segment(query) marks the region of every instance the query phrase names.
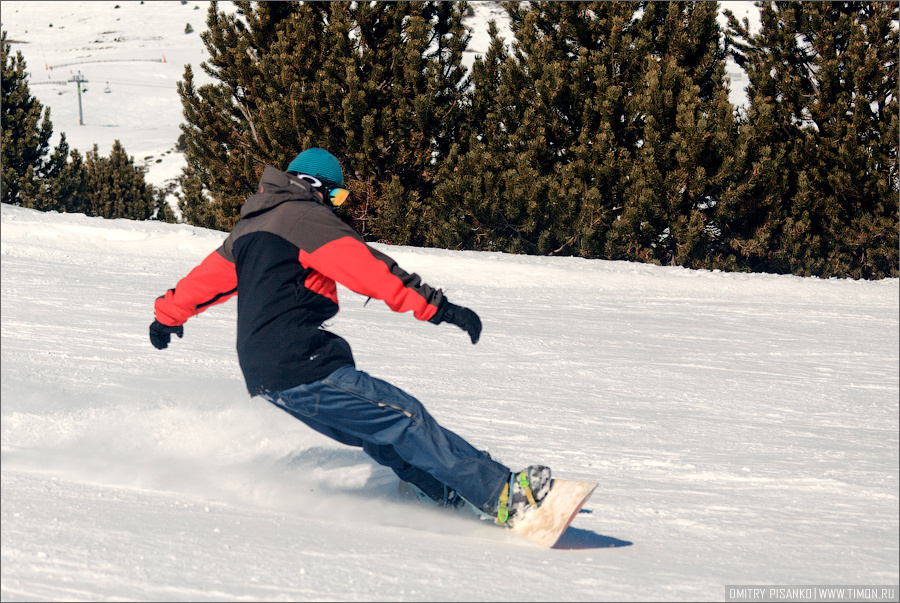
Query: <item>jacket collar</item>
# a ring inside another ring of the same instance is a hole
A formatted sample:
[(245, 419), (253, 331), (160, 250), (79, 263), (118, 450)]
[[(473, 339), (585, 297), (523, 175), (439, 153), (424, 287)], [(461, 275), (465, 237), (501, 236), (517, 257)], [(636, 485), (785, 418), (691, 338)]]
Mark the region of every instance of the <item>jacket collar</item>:
[(241, 217), (244, 218), (265, 212), (287, 201), (303, 201), (323, 204), (312, 190), (310, 183), (301, 179), (283, 172), (272, 166), (266, 166), (262, 175), (257, 192), (250, 196), (241, 208)]

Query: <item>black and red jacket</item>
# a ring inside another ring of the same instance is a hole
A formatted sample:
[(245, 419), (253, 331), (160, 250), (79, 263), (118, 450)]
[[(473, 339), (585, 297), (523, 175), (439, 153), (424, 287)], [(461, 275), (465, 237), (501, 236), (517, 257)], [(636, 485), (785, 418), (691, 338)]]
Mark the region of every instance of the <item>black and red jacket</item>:
[(258, 192), (250, 196), (241, 209), (241, 218), (220, 248), (215, 251), (155, 303), (156, 320), (168, 326), (176, 326), (209, 307), (238, 295), (237, 352), (250, 395), (282, 390), (322, 379), (341, 366), (355, 365), (349, 345), (342, 338), (321, 328), (323, 322), (338, 314), (337, 282), (360, 294), (383, 300), (395, 312), (411, 311), (418, 320), (434, 319), (444, 299), (442, 292), (423, 283), (417, 275), (404, 272), (390, 257), (368, 246), (353, 228), (343, 223), (329, 206), (324, 205), (306, 182), (267, 165), (261, 179)]

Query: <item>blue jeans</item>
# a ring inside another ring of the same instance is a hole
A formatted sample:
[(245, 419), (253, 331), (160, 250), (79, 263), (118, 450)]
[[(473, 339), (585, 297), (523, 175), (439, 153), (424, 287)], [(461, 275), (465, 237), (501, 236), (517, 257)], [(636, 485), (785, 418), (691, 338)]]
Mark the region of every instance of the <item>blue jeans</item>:
[(491, 459), (454, 433), (440, 426), (418, 400), (394, 386), (349, 366), (338, 369), (322, 380), (281, 391), (265, 393), (261, 396), (286, 411), (313, 429), (346, 445), (360, 447), (377, 462), (390, 468), (403, 480), (414, 484), (433, 497), (440, 497), (445, 484), (476, 506), (495, 505), (509, 477), (509, 468)]

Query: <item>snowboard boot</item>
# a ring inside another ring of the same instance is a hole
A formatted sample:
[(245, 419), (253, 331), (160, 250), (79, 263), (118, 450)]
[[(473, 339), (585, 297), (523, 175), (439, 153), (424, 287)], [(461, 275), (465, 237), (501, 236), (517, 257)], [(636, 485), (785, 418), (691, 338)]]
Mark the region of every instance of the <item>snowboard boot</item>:
[(551, 471), (548, 467), (540, 465), (534, 465), (518, 473), (512, 473), (508, 483), (504, 486), (495, 508), (483, 510), (495, 518), (496, 523), (511, 527), (526, 517), (533, 510), (538, 508), (544, 500), (552, 487)]

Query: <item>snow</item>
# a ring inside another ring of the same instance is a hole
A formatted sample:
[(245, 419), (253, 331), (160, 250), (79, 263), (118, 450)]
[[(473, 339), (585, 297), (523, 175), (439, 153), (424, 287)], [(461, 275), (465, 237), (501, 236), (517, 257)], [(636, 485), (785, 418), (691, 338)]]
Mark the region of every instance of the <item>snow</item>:
[[(556, 549), (545, 549), (478, 521), (397, 501), (395, 477), (359, 451), (329, 441), (245, 390), (235, 356), (235, 302), (229, 302), (187, 322), (184, 338), (159, 352), (147, 340), (153, 301), (221, 243), (225, 233), (178, 225), (45, 213), (2, 205), (0, 316), (1, 599), (16, 600), (338, 600), (342, 601), (497, 600), (721, 600), (731, 585), (898, 585), (900, 570), (900, 441), (900, 280), (862, 281), (721, 273), (615, 262), (377, 246), (453, 300), (477, 310), (486, 326), (477, 346), (455, 327), (422, 323), (341, 288), (342, 311), (329, 326), (351, 342), (359, 367), (418, 396), (439, 421), (514, 468), (545, 462), (562, 478), (598, 480), (600, 486)], [(51, 64), (80, 53), (74, 32), (122, 31), (129, 56), (166, 54), (167, 63), (92, 63), (81, 66), (92, 87), (85, 99), (86, 126), (78, 126), (73, 84), (49, 96), (54, 127), (83, 151), (98, 142), (104, 154), (118, 137), (130, 154), (152, 156), (151, 180), (174, 166), (180, 107), (173, 87), (195, 49), (177, 49), (186, 22), (202, 30), (206, 3), (48, 3), (3, 1), (3, 26), (14, 40), (42, 31), (23, 48), (32, 73), (42, 66), (41, 46)], [(145, 81), (152, 74), (171, 88), (126, 88), (125, 81)], [(34, 85), (35, 95), (55, 88)], [(108, 76), (113, 93), (101, 92)]]
[[(176, 85), (183, 77), (185, 63), (193, 65), (198, 85), (211, 82), (198, 65), (208, 57), (199, 35), (205, 28), (208, 2), (135, 2), (21, 1), (3, 0), (2, 23), (12, 43), (12, 52), (21, 51), (27, 63), (31, 93), (46, 107), (50, 108), (54, 134), (51, 144), (57, 145), (60, 133), (65, 132), (70, 147), (84, 153), (97, 144), (100, 155), (107, 155), (118, 138), (138, 165), (148, 167), (147, 181), (158, 187), (179, 176), (184, 163), (183, 155), (174, 151), (183, 118)], [(79, 107), (77, 85), (71, 81), (78, 73), (87, 80), (82, 97), (83, 125), (79, 125)], [(195, 33), (183, 33), (188, 22)]]
[(235, 305), (231, 301), (187, 322), (184, 338), (157, 352), (146, 338), (154, 300), (222, 241), (224, 233), (183, 226), (38, 212), (4, 205), (2, 211), (2, 600), (501, 600), (526, 585), (529, 600), (716, 600), (733, 584), (897, 584), (898, 575), (898, 279), (868, 282), (698, 271), (615, 262), (378, 246), (408, 268), (480, 313), (486, 327), (478, 346), (452, 326), (422, 323), (341, 289), (343, 309), (330, 327), (351, 341), (360, 367), (419, 396), (437, 419), (514, 468), (547, 462), (559, 476), (600, 481), (600, 487), (556, 550), (544, 549), (477, 521), (410, 506), (395, 499), (396, 478), (358, 451), (329, 441), (257, 398), (247, 396), (234, 355)]

